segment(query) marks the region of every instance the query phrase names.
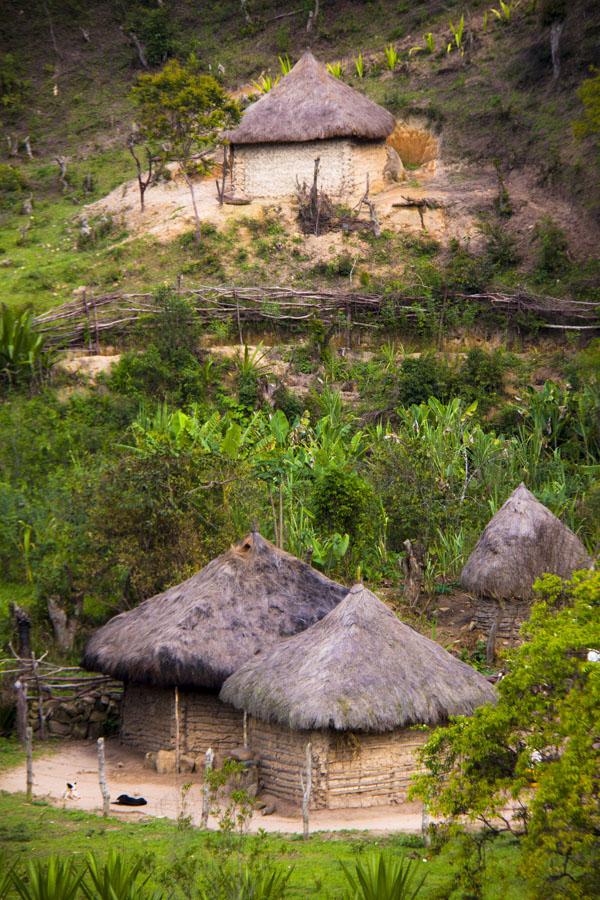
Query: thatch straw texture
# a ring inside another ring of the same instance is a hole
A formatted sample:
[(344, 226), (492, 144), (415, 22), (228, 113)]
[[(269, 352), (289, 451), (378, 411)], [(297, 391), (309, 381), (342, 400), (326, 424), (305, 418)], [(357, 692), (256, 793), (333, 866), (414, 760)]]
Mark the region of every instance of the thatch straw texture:
[(495, 700), (495, 691), (483, 676), (448, 653), (440, 646), (398, 620), (392, 611), (362, 586), (358, 584), (331, 613), (304, 632), (280, 642), (259, 657), (248, 661), (225, 682), (219, 698), (267, 722), (277, 722), (295, 729), (328, 729), (382, 732), (414, 724), (438, 724), (453, 715), (471, 714), (476, 707)]
[(464, 589), (478, 596), (500, 600), (528, 600), (533, 596), (532, 584), (542, 573), (552, 573), (568, 579), (575, 569), (590, 567), (591, 560), (579, 538), (541, 503), (534, 496), (522, 483), (515, 490), (487, 525), (462, 571), (460, 581)]
[(348, 137), (371, 140), (384, 140), (395, 128), (395, 118), (386, 110), (333, 76), (307, 51), (287, 76), (283, 77), (278, 85), (246, 109), (239, 126), (225, 135), (232, 144), (285, 143)]
[(169, 686), (216, 688), (245, 661), (280, 639), (305, 629), (328, 613), (344, 596), (347, 589), (328, 579), (305, 563), (278, 549), (257, 533), (253, 534), (211, 562), (188, 580), (144, 602), (134, 609), (116, 616), (94, 634), (87, 644), (83, 664), (87, 669), (108, 673), (121, 680)]

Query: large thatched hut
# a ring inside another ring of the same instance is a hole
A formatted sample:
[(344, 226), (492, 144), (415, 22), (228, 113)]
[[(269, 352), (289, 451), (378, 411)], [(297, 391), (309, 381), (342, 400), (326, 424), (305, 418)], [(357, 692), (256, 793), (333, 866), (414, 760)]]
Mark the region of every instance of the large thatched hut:
[(486, 632), (493, 626), (500, 637), (513, 638), (521, 622), (527, 617), (535, 580), (544, 573), (552, 573), (568, 579), (575, 569), (590, 567), (591, 560), (579, 538), (551, 512), (521, 482), (487, 525), (462, 571), (460, 579), (462, 587), (479, 598), (476, 624)]
[(320, 158), (320, 186), (331, 195), (341, 195), (364, 191), (367, 173), (372, 187), (381, 182), (387, 157), (385, 141), (395, 127), (394, 117), (386, 110), (327, 72), (326, 68), (307, 50), (287, 76), (266, 94), (247, 108), (238, 127), (227, 134), (231, 146), (230, 163), (233, 190), (251, 197), (273, 197), (294, 195), (296, 181), (312, 183), (315, 158)]
[(83, 665), (91, 670), (106, 673), (125, 682), (121, 733), (123, 741), (145, 751), (174, 748), (177, 731), (181, 753), (204, 753), (210, 745), (215, 751), (241, 746), (243, 738), (242, 714), (217, 698), (222, 682), (244, 663), (279, 640), (303, 630), (325, 616), (344, 596), (347, 590), (254, 532), (186, 581), (111, 619), (91, 637), (85, 650)]
[(427, 736), (427, 727), (446, 721), (450, 715), (471, 714), (478, 706), (495, 701), (495, 690), (476, 670), (447, 653), (443, 648), (398, 620), (391, 610), (361, 585), (357, 585), (327, 616), (302, 633), (282, 641), (247, 662), (224, 683), (220, 699), (248, 713), (248, 744), (259, 760), (259, 774), (265, 791), (294, 805), (301, 801), (300, 773), (304, 768), (307, 742), (311, 744), (313, 767), (312, 807), (327, 808), (380, 805), (404, 801), (409, 779), (416, 767), (415, 752)]

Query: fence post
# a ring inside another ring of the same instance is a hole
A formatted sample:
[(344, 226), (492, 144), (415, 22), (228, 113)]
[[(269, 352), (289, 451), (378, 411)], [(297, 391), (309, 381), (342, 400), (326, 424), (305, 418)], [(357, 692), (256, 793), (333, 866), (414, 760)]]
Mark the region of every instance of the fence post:
[(26, 778), (26, 796), (27, 802), (31, 802), (32, 798), (33, 784), (33, 765), (32, 754), (33, 732), (31, 727), (27, 725), (25, 738), (26, 758), (26, 767), (27, 771)]
[(301, 771), (300, 780), (301, 788), (303, 793), (302, 802), (303, 832), (303, 837), (306, 841), (309, 836), (309, 808), (312, 790), (312, 747), (309, 741), (306, 746), (306, 783)]
[(85, 314), (87, 323), (88, 339), (88, 351), (91, 352), (92, 350), (92, 337), (90, 323), (90, 317), (88, 305), (86, 295), (86, 289), (84, 288), (82, 292), (82, 301), (83, 307)]
[(180, 716), (179, 693), (178, 687), (175, 685), (174, 692), (175, 732), (175, 765), (176, 773), (179, 774), (180, 770), (180, 758), (181, 754), (180, 747)]
[(210, 785), (207, 777), (212, 769), (214, 760), (214, 755), (213, 751), (210, 747), (206, 752), (205, 756), (204, 777), (201, 818), (200, 827), (206, 829), (208, 824), (208, 820), (210, 803)]
[(26, 731), (28, 724), (27, 686), (19, 677), (15, 683), (14, 688), (16, 692), (16, 708), (17, 714), (16, 719), (18, 739), (23, 746), (26, 741)]
[(100, 737), (97, 741), (98, 757), (98, 763), (99, 783), (103, 801), (103, 816), (108, 817), (110, 809), (110, 792), (106, 781), (105, 764), (105, 757), (104, 738)]

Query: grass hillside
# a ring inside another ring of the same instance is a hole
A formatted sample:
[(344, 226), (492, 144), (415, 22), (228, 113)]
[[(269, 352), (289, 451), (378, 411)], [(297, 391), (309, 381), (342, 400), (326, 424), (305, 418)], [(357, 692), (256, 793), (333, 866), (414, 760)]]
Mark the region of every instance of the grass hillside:
[[(86, 206), (135, 176), (125, 143), (134, 115), (128, 92), (142, 68), (131, 35), (142, 43), (152, 69), (168, 56), (193, 54), (233, 92), (266, 74), (279, 72), (278, 56), (288, 54), (294, 61), (308, 44), (325, 61), (343, 60), (344, 78), (401, 117), (415, 117), (439, 139), (442, 161), (453, 168), (453, 189), (460, 200), (461, 184), (475, 184), (482, 173), (493, 183), (495, 166), (509, 192), (515, 217), (505, 228), (519, 243), (520, 262), (504, 281), (527, 280), (535, 250), (535, 224), (547, 217), (565, 233), (569, 257), (579, 265), (568, 279), (552, 277), (542, 286), (550, 292), (589, 294), (598, 276), (591, 260), (598, 237), (600, 192), (594, 139), (576, 140), (571, 125), (583, 112), (577, 90), (599, 59), (597, 37), (600, 19), (596, 4), (582, 0), (567, 5), (555, 0), (512, 3), (500, 19), (486, 3), (322, 2), (317, 24), (306, 34), (308, 4), (249, 2), (246, 17), (237, 1), (202, 6), (186, 3), (47, 2), (28, 16), (12, 1), (0, 27), (5, 97), (2, 120), (6, 136), (18, 150), (4, 161), (16, 168), (19, 183), (0, 185), (0, 295), (5, 301), (47, 307), (68, 298), (74, 288), (84, 283), (95, 290), (143, 288), (185, 272), (197, 280), (274, 278), (258, 247), (250, 246), (247, 259), (228, 258), (229, 248), (207, 245), (199, 258), (179, 243), (132, 231), (116, 214), (108, 222), (92, 214), (93, 241), (81, 243), (78, 224)], [(554, 21), (562, 22), (559, 45), (560, 75), (554, 80), (549, 42)], [(393, 45), (399, 56), (393, 73), (387, 69), (383, 47)], [(64, 190), (58, 178), (57, 157), (66, 157), (68, 186)], [(357, 78), (354, 61), (361, 52), (365, 62), (364, 78)], [(284, 247), (277, 261), (299, 262)], [(34, 158), (29, 160), (22, 142), (29, 136)], [(32, 196), (32, 214), (23, 213), (23, 200)], [(464, 17), (459, 45), (453, 34)], [(492, 202), (480, 191), (482, 211)], [(241, 240), (235, 229), (229, 235), (237, 247)], [(306, 270), (316, 263), (310, 252)]]

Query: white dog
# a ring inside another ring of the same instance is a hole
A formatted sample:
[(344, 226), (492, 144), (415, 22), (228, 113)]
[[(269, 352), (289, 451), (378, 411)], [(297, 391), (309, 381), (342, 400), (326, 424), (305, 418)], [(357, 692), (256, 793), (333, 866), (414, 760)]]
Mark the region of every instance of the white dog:
[(66, 782), (66, 788), (62, 796), (62, 800), (76, 800), (80, 799), (80, 794), (77, 788), (77, 782)]

